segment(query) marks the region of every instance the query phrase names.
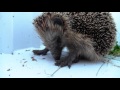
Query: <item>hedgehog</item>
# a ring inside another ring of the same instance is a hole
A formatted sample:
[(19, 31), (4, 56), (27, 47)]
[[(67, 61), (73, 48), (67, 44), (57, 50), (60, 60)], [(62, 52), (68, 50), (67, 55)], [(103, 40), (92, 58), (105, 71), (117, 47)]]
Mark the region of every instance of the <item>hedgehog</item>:
[[(109, 53), (109, 52), (113, 47), (115, 43), (116, 37), (116, 28), (114, 20), (110, 12), (44, 12), (42, 15), (35, 18), (33, 23), (36, 29), (35, 29), (40, 36), (43, 41), (45, 48), (44, 50), (33, 50), (33, 53), (37, 55), (46, 55), (49, 50), (55, 60), (55, 65), (62, 67), (67, 66), (70, 68), (72, 64), (77, 62), (82, 59), (88, 60), (91, 61), (101, 61), (105, 60), (102, 58)], [(61, 54), (64, 47), (67, 47), (69, 52), (67, 56), (63, 58), (61, 58)]]

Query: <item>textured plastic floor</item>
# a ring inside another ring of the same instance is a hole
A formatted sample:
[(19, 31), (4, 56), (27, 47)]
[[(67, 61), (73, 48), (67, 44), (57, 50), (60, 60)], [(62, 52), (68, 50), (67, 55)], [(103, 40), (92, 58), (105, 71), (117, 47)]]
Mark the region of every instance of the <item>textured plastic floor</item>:
[[(59, 70), (56, 70), (60, 67), (55, 66), (54, 63), (55, 63), (50, 53), (49, 53), (45, 56), (37, 56), (32, 53), (32, 50), (36, 48), (26, 48), (28, 49), (24, 49), (16, 51), (11, 54), (8, 54), (0, 53), (0, 78), (120, 78), (120, 57), (118, 57), (111, 59), (109, 63), (102, 63), (104, 62), (95, 63), (84, 61), (80, 61), (79, 63), (73, 64), (71, 68), (70, 69), (67, 67), (60, 68)], [(63, 54), (66, 54), (66, 52), (63, 52)]]

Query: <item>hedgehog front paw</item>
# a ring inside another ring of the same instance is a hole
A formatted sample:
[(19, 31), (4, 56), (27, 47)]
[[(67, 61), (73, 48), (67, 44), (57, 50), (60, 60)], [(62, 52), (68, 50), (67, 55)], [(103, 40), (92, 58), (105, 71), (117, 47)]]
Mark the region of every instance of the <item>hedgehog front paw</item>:
[(36, 55), (46, 55), (47, 53), (43, 50), (33, 50), (33, 53)]
[(33, 50), (33, 53), (36, 55), (47, 55), (47, 52), (50, 51), (46, 48), (43, 50)]
[(72, 64), (72, 61), (68, 59), (64, 58), (66, 59), (59, 60), (54, 64), (57, 66), (63, 67), (68, 66), (70, 68)]

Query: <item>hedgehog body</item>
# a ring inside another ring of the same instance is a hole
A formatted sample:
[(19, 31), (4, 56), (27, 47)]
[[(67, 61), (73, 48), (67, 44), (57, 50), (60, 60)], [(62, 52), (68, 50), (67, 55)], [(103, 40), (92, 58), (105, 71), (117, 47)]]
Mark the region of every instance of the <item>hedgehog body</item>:
[[(89, 60), (94, 61), (98, 61), (103, 59), (101, 57), (107, 54), (112, 48), (115, 42), (116, 34), (116, 29), (115, 24), (111, 15), (109, 12), (46, 12), (41, 16), (37, 17), (34, 21), (34, 24), (36, 28), (36, 30), (41, 37), (46, 47), (47, 51), (51, 51), (51, 52), (55, 60), (61, 59), (60, 58), (62, 50), (65, 46), (68, 48), (69, 52), (68, 56), (65, 58), (61, 60), (57, 61), (56, 65), (64, 66), (68, 65), (69, 67), (75, 60), (83, 57)], [(41, 51), (34, 51), (35, 54), (40, 53), (38, 54), (43, 54), (40, 52), (44, 52), (44, 50), (39, 50)]]

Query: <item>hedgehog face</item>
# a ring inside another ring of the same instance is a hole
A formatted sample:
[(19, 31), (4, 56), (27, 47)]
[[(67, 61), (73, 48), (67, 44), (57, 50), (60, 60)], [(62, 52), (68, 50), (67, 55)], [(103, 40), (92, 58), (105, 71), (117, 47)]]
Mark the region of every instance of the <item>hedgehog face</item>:
[(49, 18), (45, 20), (44, 28), (43, 29), (41, 33), (40, 33), (44, 42), (44, 45), (49, 49), (55, 60), (59, 60), (61, 55), (61, 52), (64, 46), (62, 42), (64, 42), (61, 40), (63, 40), (62, 38), (63, 34), (63, 30), (64, 24), (61, 18), (57, 16), (54, 17), (49, 19)]
[(62, 44), (63, 40), (62, 42), (63, 28), (63, 23), (61, 19), (57, 17), (55, 18), (53, 18), (52, 21), (48, 21), (48, 25), (47, 29), (45, 33), (45, 40), (46, 40), (44, 44), (45, 44), (47, 48), (51, 51), (51, 53), (55, 60), (59, 60), (61, 55), (62, 50), (64, 45)]

